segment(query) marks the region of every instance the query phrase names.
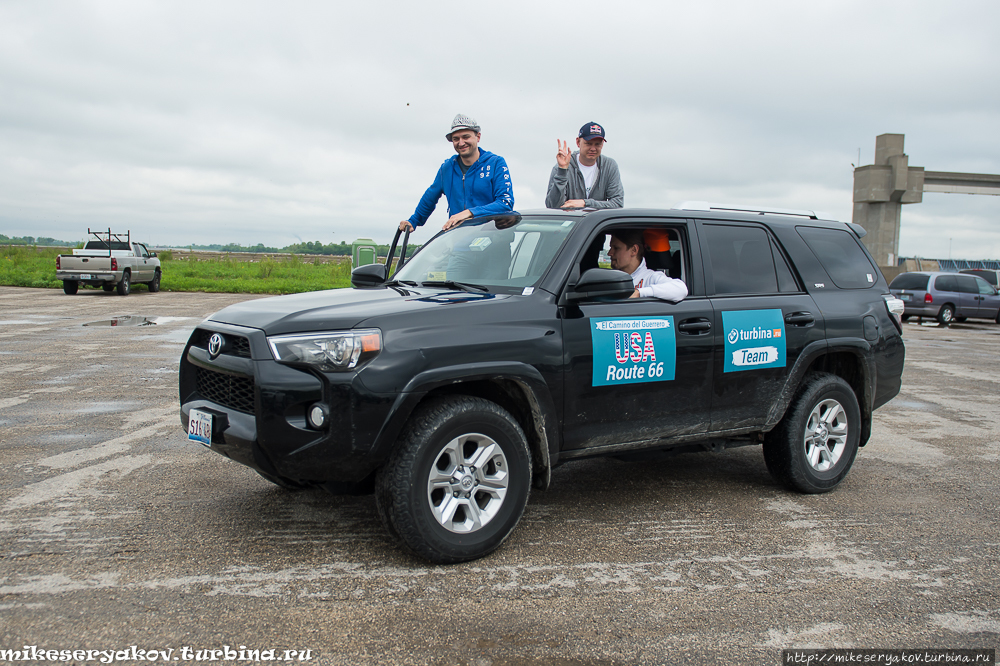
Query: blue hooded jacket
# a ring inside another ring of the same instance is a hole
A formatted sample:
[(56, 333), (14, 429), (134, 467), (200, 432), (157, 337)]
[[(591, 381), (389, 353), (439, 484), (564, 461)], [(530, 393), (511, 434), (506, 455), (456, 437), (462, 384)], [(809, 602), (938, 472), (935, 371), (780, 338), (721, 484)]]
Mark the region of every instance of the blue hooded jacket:
[(513, 210), (514, 201), (509, 171), (505, 159), (481, 148), (479, 159), (463, 174), (459, 165), (459, 155), (453, 156), (442, 163), (431, 186), (425, 191), (409, 221), (415, 227), (422, 226), (435, 209), (441, 194), (447, 197), (449, 217), (467, 209), (475, 216), (509, 213)]

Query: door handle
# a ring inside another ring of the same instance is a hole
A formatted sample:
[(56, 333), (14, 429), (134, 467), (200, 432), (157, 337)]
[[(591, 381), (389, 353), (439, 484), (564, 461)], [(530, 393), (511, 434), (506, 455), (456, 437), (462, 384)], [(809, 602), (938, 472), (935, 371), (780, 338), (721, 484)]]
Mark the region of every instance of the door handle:
[(705, 318), (692, 318), (680, 322), (677, 327), (680, 332), (692, 335), (703, 335), (708, 333), (711, 329), (711, 323), (709, 319)]
[(800, 312), (793, 312), (785, 315), (784, 320), (786, 323), (797, 326), (807, 326), (813, 324), (815, 319), (811, 312), (802, 311)]

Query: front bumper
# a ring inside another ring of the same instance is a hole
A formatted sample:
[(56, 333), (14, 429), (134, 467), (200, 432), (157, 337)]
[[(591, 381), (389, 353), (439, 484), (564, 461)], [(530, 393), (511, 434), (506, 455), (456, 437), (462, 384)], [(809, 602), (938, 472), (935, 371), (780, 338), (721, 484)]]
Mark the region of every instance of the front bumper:
[[(182, 424), (186, 431), (191, 408), (213, 414), (212, 450), (264, 473), (302, 483), (328, 483), (353, 484), (363, 482), (383, 462), (372, 457), (373, 444), (393, 405), (395, 396), (384, 396), (367, 392), (355, 373), (315, 373), (278, 363), (272, 357), (264, 332), (259, 329), (221, 324), (208, 321), (195, 329), (181, 359), (179, 381)], [(305, 420), (308, 408), (318, 402), (325, 404), (331, 414), (323, 429), (312, 429)], [(226, 341), (221, 354), (214, 358), (208, 353), (208, 341), (212, 333), (220, 333)]]

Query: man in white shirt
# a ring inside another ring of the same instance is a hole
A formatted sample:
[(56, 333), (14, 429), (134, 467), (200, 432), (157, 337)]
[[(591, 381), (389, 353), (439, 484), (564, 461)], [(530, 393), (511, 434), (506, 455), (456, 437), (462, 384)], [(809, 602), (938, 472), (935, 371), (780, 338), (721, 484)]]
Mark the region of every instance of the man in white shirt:
[(682, 280), (671, 278), (661, 272), (650, 269), (646, 266), (644, 255), (645, 250), (643, 234), (641, 230), (626, 229), (612, 232), (609, 253), (612, 268), (631, 274), (635, 290), (630, 298), (645, 297), (652, 297), (676, 303), (684, 299), (688, 293), (687, 286)]
[(580, 128), (576, 142), (579, 151), (571, 153), (566, 142), (557, 140), (557, 162), (551, 173), (545, 202), (546, 208), (622, 208), (624, 201), (624, 192), (617, 163), (612, 159), (601, 155), (606, 138), (604, 127), (591, 121)]

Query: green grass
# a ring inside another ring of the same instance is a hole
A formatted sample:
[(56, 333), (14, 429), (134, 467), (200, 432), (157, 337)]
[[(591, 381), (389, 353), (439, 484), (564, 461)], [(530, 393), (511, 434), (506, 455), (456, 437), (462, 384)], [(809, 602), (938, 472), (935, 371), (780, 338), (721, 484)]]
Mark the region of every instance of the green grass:
[[(287, 259), (266, 259), (254, 263), (225, 258), (207, 261), (173, 260), (168, 251), (159, 254), (162, 271), (161, 290), (168, 291), (279, 294), (304, 292), (350, 286), (350, 262), (322, 264), (305, 261), (294, 255)], [(54, 249), (25, 246), (0, 247), (0, 285), (43, 288), (62, 288), (62, 282), (55, 279), (55, 257), (62, 251)], [(135, 290), (147, 289), (145, 285), (134, 285)]]

